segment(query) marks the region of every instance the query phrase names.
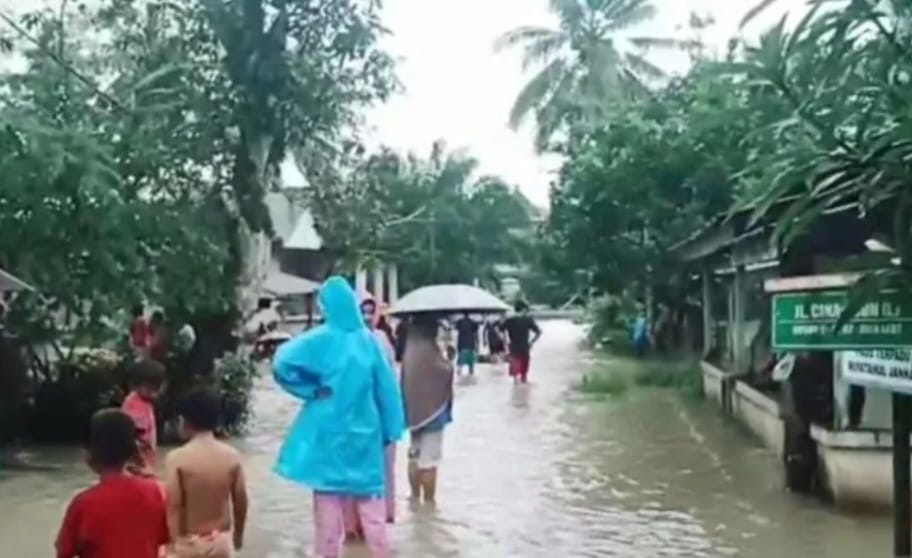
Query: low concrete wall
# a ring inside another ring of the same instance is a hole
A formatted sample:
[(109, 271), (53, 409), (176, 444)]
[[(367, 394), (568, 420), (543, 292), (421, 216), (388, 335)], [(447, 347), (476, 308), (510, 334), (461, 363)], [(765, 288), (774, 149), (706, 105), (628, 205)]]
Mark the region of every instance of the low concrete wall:
[(700, 365), (703, 373), (703, 390), (705, 398), (718, 404), (723, 410), (729, 407), (724, 400), (724, 386), (726, 378), (726, 373), (708, 362), (702, 361)]
[(713, 401), (725, 412), (730, 414), (757, 436), (768, 449), (781, 456), (784, 450), (784, 424), (778, 402), (743, 382), (737, 380), (733, 374), (724, 371), (705, 361), (701, 365), (703, 376), (704, 394), (707, 400)]
[(816, 425), (811, 428), (811, 436), (817, 443), (818, 453), (825, 476), (825, 487), (837, 506), (845, 508), (857, 508), (881, 510), (889, 510), (892, 506), (892, 434), (888, 431), (831, 431)]
[[(892, 506), (892, 435), (889, 430), (833, 431), (813, 424), (810, 434), (816, 443), (825, 490), (838, 507), (871, 510), (889, 510)], [(777, 401), (711, 364), (702, 362), (705, 396), (740, 422), (761, 441), (763, 445), (781, 458), (784, 451), (785, 426), (781, 408)]]
[(784, 425), (779, 404), (773, 399), (743, 382), (737, 381), (732, 396), (732, 414), (763, 442), (764, 446), (781, 458), (784, 452), (784, 438), (785, 434)]

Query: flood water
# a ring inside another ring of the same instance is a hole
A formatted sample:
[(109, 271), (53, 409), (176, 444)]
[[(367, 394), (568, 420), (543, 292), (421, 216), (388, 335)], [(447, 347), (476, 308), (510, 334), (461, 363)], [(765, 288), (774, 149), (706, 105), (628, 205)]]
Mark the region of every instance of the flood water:
[[(820, 503), (783, 492), (778, 461), (721, 418), (709, 405), (686, 402), (672, 392), (634, 388), (620, 398), (600, 402), (584, 400), (570, 389), (593, 358), (577, 348), (583, 330), (567, 322), (545, 322), (543, 338), (534, 352), (530, 386), (513, 387), (502, 366), (481, 366), (473, 383), (458, 382), (454, 425), (447, 431), (438, 509), (410, 508), (405, 490), (404, 447), (400, 448), (399, 522), (392, 528), (397, 558), (667, 557), (811, 557), (855, 558), (891, 555), (890, 518), (843, 515)], [(312, 538), (311, 501), (307, 492), (278, 478), (269, 471), (285, 430), (297, 409), (297, 403), (277, 391), (266, 377), (256, 392), (256, 414), (250, 435), (238, 443), (249, 456), (248, 476), (253, 506), (246, 558), (296, 558), (309, 556)], [(44, 473), (0, 472), (0, 555), (19, 558), (49, 556), (56, 529), (69, 497), (92, 480), (74, 450), (43, 450), (34, 457), (60, 469)], [(346, 557), (365, 557), (364, 549), (352, 548)]]

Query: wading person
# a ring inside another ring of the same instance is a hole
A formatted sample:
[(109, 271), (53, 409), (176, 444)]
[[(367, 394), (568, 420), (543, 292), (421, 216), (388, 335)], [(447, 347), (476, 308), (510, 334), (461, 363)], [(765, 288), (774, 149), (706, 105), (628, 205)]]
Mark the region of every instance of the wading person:
[[(398, 376), (395, 372), (395, 352), (388, 335), (379, 325), (381, 316), (376, 300), (368, 293), (362, 293), (361, 309), (365, 324), (373, 333), (388, 359), (388, 363), (393, 374), (394, 379), (398, 384)], [(388, 523), (394, 523), (396, 514), (395, 499), (395, 469), (396, 443), (389, 443), (385, 449), (386, 483), (385, 501), (386, 507), (386, 519)], [(355, 499), (348, 498), (345, 503), (345, 531), (347, 540), (362, 540), (364, 536), (364, 531), (359, 518)]]
[(453, 368), (451, 362), (443, 355), (436, 341), (438, 323), (436, 319), (428, 316), (415, 317), (410, 325), (403, 363), (402, 381), (407, 419), (411, 440), (409, 452), (409, 478), (412, 499), (435, 503), (438, 472), (442, 457), (444, 430), (452, 420), (453, 386)]
[(650, 347), (649, 326), (645, 312), (641, 309), (638, 314), (633, 326), (632, 335), (633, 346), (635, 352), (638, 357), (644, 357), (647, 353)]
[(132, 364), (128, 370), (131, 391), (124, 400), (121, 407), (122, 411), (132, 418), (139, 433), (139, 450), (136, 460), (129, 465), (132, 473), (149, 476), (154, 475), (154, 469), (156, 461), (157, 441), (157, 422), (155, 410), (155, 404), (163, 390), (166, 378), (166, 371), (162, 363), (149, 359), (143, 359)]
[(387, 533), (385, 497), (386, 479), (384, 448), (399, 439), (404, 427), (401, 396), (387, 357), (374, 335), (365, 325), (355, 293), (343, 277), (331, 277), (320, 288), (318, 299), (325, 319), (323, 324), (289, 341), (280, 347), (274, 358), (274, 377), (283, 389), (304, 401), (304, 406), (292, 426), (280, 451), (275, 470), (282, 477), (309, 487), (314, 491), (316, 555), (322, 558), (339, 558), (345, 538), (344, 505), (347, 498), (354, 499), (366, 542), (373, 558), (388, 558), (391, 554)]
[(470, 317), (468, 313), (464, 313), (462, 317), (455, 324), (457, 335), (457, 362), (458, 370), (461, 374), (464, 367), (470, 375), (474, 375), (475, 366), (477, 358), (478, 340), (479, 324)]
[(515, 305), (516, 314), (506, 319), (503, 323), (503, 329), (506, 333), (508, 340), (509, 364), (509, 373), (516, 383), (527, 383), (531, 356), (531, 348), (541, 335), (541, 330), (529, 313), (528, 304), (520, 300)]
[(501, 326), (500, 322), (495, 317), (485, 323), (485, 335), (489, 354), (493, 363), (501, 362), (505, 351), (505, 347), (503, 338), (500, 332)]
[(96, 412), (91, 421), (88, 454), (88, 465), (100, 478), (96, 485), (81, 492), (72, 500), (66, 512), (56, 543), (56, 558), (158, 558), (162, 547), (169, 539), (166, 521), (165, 499), (156, 481), (131, 475), (126, 472), (127, 465), (136, 455), (136, 426), (128, 415), (114, 408)]
[(189, 391), (178, 403), (179, 430), (181, 437), (186, 441), (185, 445), (172, 451), (166, 458), (166, 487), (168, 510), (168, 524), (173, 544), (173, 558), (231, 558), (243, 545), (248, 503), (244, 474), (239, 451), (216, 438), (215, 433), (220, 423), (221, 401), (217, 393), (206, 389)]

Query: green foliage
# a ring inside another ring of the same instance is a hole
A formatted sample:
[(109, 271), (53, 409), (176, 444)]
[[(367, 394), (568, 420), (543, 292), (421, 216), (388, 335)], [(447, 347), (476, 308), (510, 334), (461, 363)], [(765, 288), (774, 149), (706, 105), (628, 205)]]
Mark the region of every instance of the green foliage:
[(225, 430), (232, 435), (238, 435), (244, 432), (252, 415), (251, 396), (253, 385), (258, 373), (256, 366), (250, 359), (232, 353), (228, 353), (216, 361), (215, 372), (219, 389), (223, 396), (223, 415)]
[[(87, 412), (109, 396), (94, 365), (80, 361), (81, 347), (114, 346), (125, 337), (123, 312), (144, 299), (164, 308), (173, 330), (186, 323), (208, 325), (196, 331), (209, 363), (189, 362), (187, 355), (171, 355), (168, 364), (172, 387), (164, 404), (166, 417), (180, 387), (201, 379), (224, 344), (222, 323), (237, 316), (238, 290), (245, 278), (242, 247), (251, 233), (272, 231), (262, 196), (275, 185), (280, 162), (293, 150), (328, 156), (357, 128), (359, 109), (385, 97), (396, 87), (391, 58), (376, 46), (382, 32), (375, 2), (328, 0), (315, 9), (305, 0), (197, 0), (167, 3), (104, 0), (98, 4), (68, 3), (30, 13), (18, 21), (2, 16), (16, 38), (3, 37), (2, 49), (14, 51), (25, 63), (0, 72), (0, 265), (37, 288), (15, 298), (8, 323), (21, 340), (37, 381), (33, 424), (45, 423), (51, 436), (67, 436), (52, 429), (57, 420), (81, 429)], [(229, 406), (243, 423), (247, 402), (236, 390), (250, 387), (230, 373)]]
[(646, 386), (675, 389), (689, 396), (703, 398), (703, 378), (701, 369), (697, 363), (686, 361), (646, 361), (640, 368), (635, 377), (635, 383), (640, 386)]
[(339, 159), (336, 165), (322, 173), (319, 187), (305, 190), (306, 201), (314, 213), (317, 228), (330, 250), (339, 255), (348, 266), (375, 259), (400, 263), (400, 283), (405, 290), (425, 284), (452, 282), (471, 283), (475, 277), (489, 284), (495, 280), (495, 266), (501, 264), (517, 266), (529, 261), (535, 237), (533, 207), (517, 190), (496, 177), (487, 176), (475, 177), (477, 161), (462, 151), (447, 152), (443, 143), (437, 142), (426, 159), (413, 154), (403, 157), (387, 149), (368, 156), (356, 150)]
[(550, 241), (566, 261), (562, 267), (588, 271), (593, 284), (602, 292), (617, 293), (624, 292), (643, 301), (647, 285), (656, 288), (656, 301), (680, 305), (689, 286), (675, 270), (672, 248), (719, 214), (727, 210), (735, 198), (739, 184), (738, 178), (756, 147), (746, 140), (762, 122), (775, 116), (752, 114), (761, 97), (732, 80), (718, 78), (707, 66), (697, 66), (688, 76), (670, 85), (650, 99), (629, 103), (603, 123), (602, 128), (590, 135), (562, 167), (559, 181), (551, 191), (551, 209), (547, 230)]
[[(794, 28), (786, 28), (785, 19), (768, 31), (757, 46), (746, 47), (740, 61), (727, 69), (731, 74), (764, 89), (789, 111), (769, 127), (779, 141), (753, 160), (745, 174), (756, 178), (753, 188), (746, 190), (745, 205), (753, 208), (756, 219), (771, 217), (777, 219), (776, 240), (786, 246), (801, 237), (827, 210), (847, 204), (856, 204), (860, 216), (885, 207), (894, 216), (892, 245), (896, 252), (884, 258), (884, 268), (870, 274), (858, 285), (844, 319), (857, 312), (868, 295), (886, 286), (909, 288), (912, 284), (909, 180), (912, 176), (912, 112), (908, 94), (909, 78), (912, 73), (912, 8), (906, 1), (890, 0), (881, 2), (845, 1), (826, 4), (817, 1)], [(751, 17), (773, 2), (760, 3)], [(898, 266), (888, 263), (898, 257)]]
[(590, 347), (603, 346), (611, 346), (613, 350), (621, 350), (630, 344), (631, 332), (631, 327), (636, 317), (637, 308), (635, 301), (626, 296), (603, 295), (596, 299), (588, 309), (589, 317), (588, 343)]
[(599, 370), (584, 375), (578, 387), (579, 391), (588, 395), (603, 396), (611, 396), (616, 397), (626, 393), (630, 385), (628, 379), (625, 375), (607, 370)]

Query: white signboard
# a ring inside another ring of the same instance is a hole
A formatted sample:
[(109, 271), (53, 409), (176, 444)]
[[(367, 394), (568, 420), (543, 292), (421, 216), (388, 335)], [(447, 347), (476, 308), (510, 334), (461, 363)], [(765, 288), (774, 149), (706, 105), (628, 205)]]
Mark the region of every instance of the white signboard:
[(890, 391), (912, 394), (912, 349), (895, 349), (856, 351), (840, 351), (842, 378), (850, 384), (882, 389)]

